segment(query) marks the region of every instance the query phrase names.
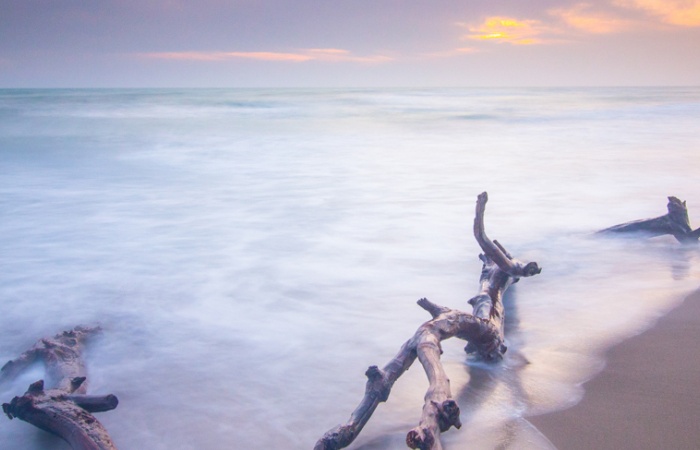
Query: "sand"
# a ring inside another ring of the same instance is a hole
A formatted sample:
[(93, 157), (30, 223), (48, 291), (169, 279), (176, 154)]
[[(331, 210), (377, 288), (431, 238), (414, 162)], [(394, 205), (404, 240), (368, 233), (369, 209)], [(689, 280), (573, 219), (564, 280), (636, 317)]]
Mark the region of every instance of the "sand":
[(700, 290), (691, 295), (677, 308), (664, 317), (651, 329), (612, 348), (606, 355), (607, 364), (602, 372), (584, 385), (585, 393), (583, 400), (570, 409), (527, 419), (535, 426), (560, 450), (593, 449), (700, 449)]

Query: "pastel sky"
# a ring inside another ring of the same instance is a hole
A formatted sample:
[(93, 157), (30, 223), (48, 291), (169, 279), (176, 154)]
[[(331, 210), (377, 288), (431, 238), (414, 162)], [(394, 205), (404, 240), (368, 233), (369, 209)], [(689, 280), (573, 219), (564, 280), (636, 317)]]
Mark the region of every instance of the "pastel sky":
[(517, 0), (35, 0), (0, 0), (0, 87), (210, 87), (519, 86), (676, 85), (700, 84), (700, 0), (593, 0), (589, 1)]

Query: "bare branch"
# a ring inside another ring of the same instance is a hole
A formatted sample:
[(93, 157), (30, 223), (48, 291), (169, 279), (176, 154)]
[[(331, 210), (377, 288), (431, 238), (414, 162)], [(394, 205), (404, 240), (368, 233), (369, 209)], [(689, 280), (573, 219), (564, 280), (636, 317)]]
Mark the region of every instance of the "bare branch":
[(8, 361), (0, 370), (0, 382), (14, 378), (36, 361), (39, 352), (37, 348), (33, 347), (23, 353), (18, 357), (13, 360)]
[(490, 241), (484, 231), (483, 218), (487, 196), (485, 192), (478, 197), (474, 227), (475, 236), (485, 254), (479, 256), (484, 264), (480, 278), (481, 288), (478, 295), (469, 300), (473, 308), (473, 315), (434, 304), (425, 298), (418, 300), (419, 305), (431, 314), (432, 319), (422, 324), (410, 339), (404, 343), (396, 356), (381, 370), (373, 365), (367, 372), (368, 379), (364, 396), (346, 424), (337, 426), (326, 433), (316, 444), (313, 450), (336, 450), (347, 446), (354, 440), (369, 419), (379, 403), (387, 400), (392, 387), (397, 378), (409, 368), (417, 357), (420, 361), (429, 380), (429, 388), (425, 396), (425, 400), (419, 425), (408, 433), (406, 442), (409, 447), (425, 450), (441, 450), (440, 434), (453, 426), (459, 429), (461, 425), (457, 403), (452, 399), (449, 380), (440, 361), (442, 341), (455, 337), (468, 341), (468, 349), (491, 361), (500, 360), (507, 349), (504, 343), (503, 329), (504, 309), (502, 300), (505, 290), (520, 277), (535, 275), (541, 271), (536, 263), (523, 264), (513, 257), (499, 243)]
[(511, 261), (502, 250), (491, 241), (485, 233), (484, 220), (485, 206), (488, 200), (488, 196), (487, 192), (482, 192), (477, 199), (476, 212), (474, 222), (474, 234), (477, 242), (486, 256), (504, 271), (509, 273), (513, 268)]
[(38, 383), (34, 383), (23, 396), (14, 398), (11, 402), (2, 405), (4, 413), (11, 419), (17, 418), (60, 437), (69, 443), (74, 450), (117, 450), (115, 446), (104, 427), (94, 416), (64, 395), (63, 391), (55, 389), (45, 391), (39, 388)]
[(69, 443), (74, 450), (117, 450), (105, 429), (91, 413), (115, 409), (119, 401), (115, 395), (91, 396), (86, 394), (87, 389), (85, 364), (82, 356), (84, 341), (99, 330), (99, 328), (76, 327), (72, 330), (57, 334), (52, 338), (41, 339), (37, 344), (18, 358), (6, 364), (1, 371), (4, 379), (16, 376), (33, 361), (38, 359), (43, 360), (55, 388), (45, 390), (44, 381), (40, 380), (32, 384), (24, 395), (2, 405), (4, 413), (11, 419), (18, 418), (46, 431), (57, 435)]
[(517, 278), (522, 277), (528, 277), (538, 274), (542, 271), (537, 264), (533, 262), (525, 264), (512, 258), (512, 257), (500, 244), (496, 244), (488, 238), (485, 232), (484, 221), (485, 206), (488, 200), (488, 196), (486, 192), (482, 192), (477, 199), (476, 212), (474, 222), (474, 235), (479, 245), (484, 252), (485, 256), (496, 264), (501, 270), (509, 275)]
[(443, 307), (438, 305), (431, 302), (426, 298), (422, 298), (416, 303), (430, 313), (433, 318), (435, 318), (442, 314), (449, 312), (449, 308)]
[(637, 233), (648, 237), (652, 237), (664, 235), (672, 235), (681, 243), (697, 243), (700, 238), (700, 228), (693, 231), (690, 225), (686, 202), (672, 196), (668, 197), (667, 214), (653, 218), (628, 222), (610, 227), (599, 231), (598, 233), (610, 234), (611, 233)]

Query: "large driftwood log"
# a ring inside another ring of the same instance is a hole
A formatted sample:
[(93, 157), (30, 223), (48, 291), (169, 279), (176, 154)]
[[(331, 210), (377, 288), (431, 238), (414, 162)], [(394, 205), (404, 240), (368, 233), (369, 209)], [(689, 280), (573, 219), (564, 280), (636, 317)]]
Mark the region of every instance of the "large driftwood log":
[(418, 305), (431, 314), (432, 319), (422, 324), (411, 338), (403, 344), (397, 355), (381, 369), (373, 365), (365, 372), (368, 379), (364, 396), (347, 423), (331, 429), (316, 443), (314, 450), (334, 450), (346, 447), (356, 438), (375, 410), (379, 403), (387, 400), (394, 382), (418, 359), (426, 372), (429, 382), (419, 425), (408, 433), (406, 443), (411, 448), (425, 450), (441, 450), (440, 434), (452, 427), (460, 428), (460, 410), (451, 393), (449, 380), (440, 361), (441, 341), (454, 337), (469, 341), (465, 351), (476, 353), (488, 361), (501, 360), (506, 350), (503, 331), (504, 318), (503, 295), (509, 286), (521, 278), (538, 274), (541, 270), (535, 262), (526, 264), (515, 259), (496, 241), (491, 241), (486, 235), (484, 229), (484, 213), (488, 195), (484, 192), (478, 196), (474, 226), (474, 235), (484, 253), (479, 256), (483, 263), (479, 294), (468, 301), (473, 307), (472, 314), (437, 305), (424, 298), (418, 301)]
[(654, 218), (629, 222), (617, 225), (600, 231), (599, 233), (639, 233), (651, 237), (663, 235), (672, 235), (681, 243), (697, 243), (700, 236), (700, 228), (693, 230), (690, 225), (686, 203), (673, 196), (668, 198), (667, 210), (668, 208), (668, 213), (662, 216)]
[(12, 378), (36, 361), (41, 360), (45, 363), (47, 375), (54, 388), (44, 389), (44, 379), (32, 383), (24, 395), (2, 405), (3, 411), (10, 419), (17, 418), (60, 437), (69, 443), (74, 450), (117, 450), (104, 426), (90, 413), (111, 410), (117, 407), (118, 401), (115, 395), (95, 396), (86, 394), (87, 388), (85, 364), (82, 355), (85, 340), (99, 330), (99, 328), (76, 327), (72, 330), (63, 332), (51, 338), (42, 339), (36, 344), (17, 358), (5, 364), (0, 371), (0, 381)]

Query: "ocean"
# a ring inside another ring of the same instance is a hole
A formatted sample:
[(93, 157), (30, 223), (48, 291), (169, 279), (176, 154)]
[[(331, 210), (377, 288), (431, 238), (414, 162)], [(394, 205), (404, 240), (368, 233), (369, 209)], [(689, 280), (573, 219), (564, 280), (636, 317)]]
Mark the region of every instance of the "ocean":
[[(445, 449), (550, 449), (555, 447), (526, 419), (531, 416), (569, 407), (583, 398), (582, 384), (603, 368), (605, 349), (646, 329), (699, 286), (700, 258), (697, 248), (684, 248), (668, 236), (648, 240), (597, 237), (594, 231), (623, 222), (666, 214), (667, 195), (687, 200), (692, 225), (700, 227), (700, 87), (685, 88), (436, 89), (0, 90), (0, 360), (11, 360), (41, 338), (78, 325), (102, 325), (103, 331), (87, 350), (90, 392), (118, 395), (119, 408), (97, 415), (120, 449), (310, 449), (327, 430), (346, 421), (364, 393), (366, 367), (385, 364), (429, 315), (414, 303), (422, 296), (444, 306), (470, 311), (467, 300), (477, 293), (481, 265), (472, 229), (476, 196), (487, 190), (486, 231), (520, 259), (539, 262), (543, 273), (513, 285), (506, 298), (506, 359), (497, 365), (466, 359), (461, 340), (444, 341), (443, 361), (462, 412), (462, 429), (443, 434)], [(350, 449), (404, 449), (405, 434), (418, 423), (428, 381), (418, 363), (401, 378)], [(21, 421), (0, 421), (0, 449), (68, 449), (62, 441)], [(41, 365), (0, 386), (0, 401), (8, 402), (45, 374)]]

